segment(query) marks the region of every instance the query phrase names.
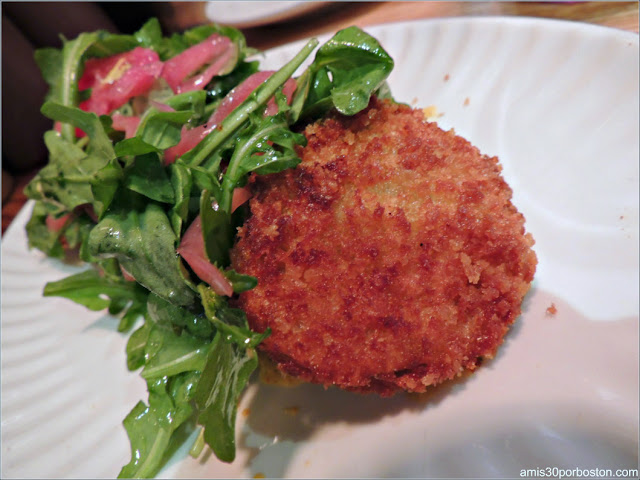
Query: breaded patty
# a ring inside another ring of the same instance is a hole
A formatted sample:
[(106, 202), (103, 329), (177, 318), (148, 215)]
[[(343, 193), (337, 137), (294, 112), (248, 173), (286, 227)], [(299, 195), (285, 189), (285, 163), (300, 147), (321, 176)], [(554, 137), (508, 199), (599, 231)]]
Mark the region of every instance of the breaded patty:
[(299, 152), (303, 162), (295, 169), (252, 179), (251, 216), (240, 231), (232, 253), (232, 268), (258, 278), (258, 287), (239, 296), (238, 305), (246, 311), (252, 329), (262, 332), (269, 327), (273, 333), (260, 345), (282, 371), (307, 381), (363, 392), (376, 392), (387, 396), (400, 389), (418, 392), (476, 367), (482, 359), (493, 357), (508, 329), (521, 312), (521, 304), (533, 278), (537, 261), (532, 249), (533, 237), (525, 232), (524, 219), (511, 202), (512, 191), (501, 176), (498, 158), (485, 156), (464, 139), (425, 121), (423, 111), (374, 99), (366, 110), (352, 117), (334, 115), (305, 129), (308, 145)]

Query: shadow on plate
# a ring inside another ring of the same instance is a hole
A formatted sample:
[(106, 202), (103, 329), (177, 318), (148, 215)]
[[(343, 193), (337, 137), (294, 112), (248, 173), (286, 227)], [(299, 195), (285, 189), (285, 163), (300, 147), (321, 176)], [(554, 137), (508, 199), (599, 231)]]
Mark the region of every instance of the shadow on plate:
[(441, 444), (428, 451), (409, 444), (397, 450), (375, 456), (374, 466), (382, 478), (421, 478), (427, 471), (430, 478), (460, 478), (605, 477), (615, 477), (618, 469), (635, 469), (638, 465), (638, 444), (614, 427), (623, 422), (613, 414), (592, 408), (581, 422), (574, 422), (576, 404), (563, 404), (526, 409), (527, 413), (520, 411), (488, 411), (482, 420), (465, 418), (464, 414), (459, 418), (462, 422), (473, 426), (465, 436), (443, 438)]
[(248, 451), (246, 468), (252, 475), (265, 474), (269, 477), (283, 478), (299, 444), (308, 440), (325, 427), (340, 427), (333, 433), (339, 436), (347, 433), (349, 427), (376, 422), (386, 417), (398, 416), (407, 411), (421, 411), (436, 405), (446, 398), (465, 388), (465, 384), (468, 380), (468, 374), (457, 379), (432, 388), (429, 392), (422, 394), (406, 394), (400, 393), (390, 398), (382, 398), (374, 394), (361, 394), (349, 392), (333, 387), (326, 389), (318, 385), (304, 384), (293, 387), (282, 387), (271, 385), (259, 384), (245, 412), (247, 419), (240, 433), (239, 448)]
[[(513, 326), (495, 358), (484, 363), (477, 372), (433, 388), (423, 395), (400, 394), (386, 399), (308, 385), (291, 388), (257, 385), (248, 401), (250, 412), (240, 434), (239, 447), (248, 453), (245, 468), (249, 475), (276, 477), (322, 473), (327, 476), (395, 478), (506, 478), (541, 476), (525, 469), (601, 469), (636, 468), (638, 459), (638, 435), (637, 414), (628, 405), (637, 405), (638, 377), (637, 316), (597, 321), (582, 314), (563, 300), (534, 285), (523, 302), (523, 313)], [(351, 450), (350, 444), (364, 442), (367, 451)], [(365, 440), (376, 433), (385, 432), (385, 438)], [(378, 422), (387, 426), (380, 430), (368, 427)], [(328, 452), (334, 452), (337, 457), (324, 460)]]
[[(375, 394), (358, 394), (331, 387), (327, 389), (319, 385), (303, 384), (292, 387), (285, 387), (260, 383), (256, 385), (255, 392), (243, 412), (247, 419), (240, 433), (239, 448), (248, 451), (246, 468), (252, 475), (265, 474), (269, 477), (281, 478), (286, 476), (287, 470), (299, 444), (308, 440), (325, 427), (331, 427), (333, 436), (349, 435), (349, 427), (378, 422), (384, 418), (399, 416), (406, 413), (417, 413), (437, 407), (442, 401), (462, 392), (473, 379), (473, 373), (468, 371), (455, 379), (433, 387), (423, 394), (399, 393), (389, 398), (382, 398)], [(505, 341), (494, 359), (486, 360), (478, 370), (488, 368), (502, 356), (519, 333), (521, 328), (520, 317), (505, 337)], [(523, 304), (523, 313), (530, 307), (529, 294)]]

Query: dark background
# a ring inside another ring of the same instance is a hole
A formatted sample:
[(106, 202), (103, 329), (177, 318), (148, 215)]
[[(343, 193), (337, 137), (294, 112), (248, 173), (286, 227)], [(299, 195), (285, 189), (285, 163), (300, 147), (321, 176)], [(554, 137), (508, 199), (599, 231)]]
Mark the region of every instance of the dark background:
[(157, 15), (163, 6), (156, 2), (2, 2), (2, 164), (3, 188), (5, 183), (6, 172), (15, 175), (30, 171), (46, 162), (46, 152), (41, 136), (50, 126), (50, 122), (39, 113), (47, 87), (33, 58), (34, 50), (44, 47), (61, 47), (61, 34), (70, 39), (85, 31), (104, 29), (112, 32), (133, 33), (149, 18)]

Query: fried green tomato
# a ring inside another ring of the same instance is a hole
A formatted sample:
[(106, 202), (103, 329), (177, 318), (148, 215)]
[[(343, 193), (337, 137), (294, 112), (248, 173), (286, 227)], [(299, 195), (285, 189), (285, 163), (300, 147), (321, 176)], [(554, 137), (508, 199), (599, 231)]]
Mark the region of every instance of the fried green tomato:
[(498, 158), (483, 155), (465, 139), (424, 120), (424, 112), (374, 98), (368, 108), (353, 117), (334, 115), (305, 128), (308, 145), (299, 152), (303, 162), (295, 169), (252, 178), (251, 215), (240, 231), (232, 253), (232, 268), (258, 278), (258, 287), (239, 296), (238, 304), (247, 314), (252, 329), (259, 331), (272, 330), (260, 347), (283, 373), (307, 381), (362, 392), (376, 392), (386, 397), (400, 390), (418, 392), (476, 368), (483, 359), (493, 357), (510, 326), (521, 313), (521, 304), (533, 278), (537, 262), (531, 235), (525, 232), (524, 219), (511, 202), (512, 191), (502, 177)]

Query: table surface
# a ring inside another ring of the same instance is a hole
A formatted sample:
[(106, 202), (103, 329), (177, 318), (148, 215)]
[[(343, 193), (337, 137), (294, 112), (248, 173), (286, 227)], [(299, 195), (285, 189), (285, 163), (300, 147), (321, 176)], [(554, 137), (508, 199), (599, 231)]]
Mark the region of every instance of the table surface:
[[(428, 18), (463, 16), (523, 16), (562, 19), (596, 24), (625, 30), (637, 33), (639, 28), (638, 2), (418, 2), (320, 2), (318, 8), (294, 18), (274, 24), (254, 26), (242, 29), (249, 45), (261, 49), (270, 48), (296, 40), (337, 30), (353, 24), (362, 27), (377, 24)], [(204, 2), (168, 2), (157, 5), (159, 16), (169, 30), (178, 31), (207, 21)], [(8, 227), (27, 200), (22, 191), (35, 172), (6, 180), (3, 171), (3, 196), (2, 213), (2, 233)]]

